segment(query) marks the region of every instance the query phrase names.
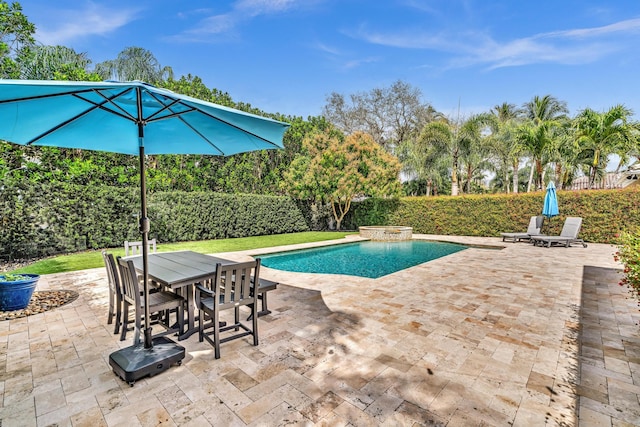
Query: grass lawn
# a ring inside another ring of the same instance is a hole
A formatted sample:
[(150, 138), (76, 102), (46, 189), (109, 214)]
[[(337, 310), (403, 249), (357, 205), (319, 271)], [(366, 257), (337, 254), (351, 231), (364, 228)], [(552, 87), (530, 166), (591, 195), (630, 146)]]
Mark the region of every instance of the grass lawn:
[[(306, 243), (326, 240), (339, 239), (355, 232), (304, 232), (276, 235), (188, 242), (170, 243), (164, 244), (160, 242), (157, 246), (157, 252), (184, 250), (191, 250), (196, 252), (205, 253), (229, 252), (292, 244)], [(41, 260), (27, 266), (11, 271), (15, 273), (47, 274), (103, 267), (104, 263), (100, 249), (73, 254), (58, 256)], [(108, 248), (115, 256), (124, 256), (124, 247)]]

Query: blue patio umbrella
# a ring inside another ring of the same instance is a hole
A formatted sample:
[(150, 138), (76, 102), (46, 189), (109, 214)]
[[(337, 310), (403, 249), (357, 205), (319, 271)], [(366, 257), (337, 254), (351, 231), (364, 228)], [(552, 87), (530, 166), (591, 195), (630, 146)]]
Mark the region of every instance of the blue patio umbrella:
[(555, 216), (559, 215), (558, 202), (557, 203), (556, 188), (554, 182), (550, 181), (547, 187), (546, 194), (545, 193), (544, 203), (542, 211), (542, 215), (550, 219)]
[[(147, 217), (145, 171), (145, 154), (199, 154), (224, 156), (256, 150), (283, 148), (282, 138), (289, 124), (218, 105), (139, 82), (87, 82), (8, 80), (0, 79), (0, 139), (22, 145), (46, 146), (114, 152), (139, 156), (141, 207), (140, 230), (142, 236), (144, 287), (146, 301), (148, 301), (148, 277), (147, 248), (149, 221)], [(148, 304), (145, 304), (145, 317), (144, 346), (151, 349), (152, 343)]]

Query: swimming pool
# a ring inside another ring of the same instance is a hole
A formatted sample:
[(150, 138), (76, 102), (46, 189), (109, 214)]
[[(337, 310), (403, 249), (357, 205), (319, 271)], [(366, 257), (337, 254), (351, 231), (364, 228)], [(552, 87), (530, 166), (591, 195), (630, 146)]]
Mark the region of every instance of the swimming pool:
[(336, 274), (340, 274), (376, 278), (457, 252), (468, 248), (462, 244), (417, 240), (391, 242), (378, 242), (366, 241), (261, 255), (262, 265), (276, 269), (295, 272)]

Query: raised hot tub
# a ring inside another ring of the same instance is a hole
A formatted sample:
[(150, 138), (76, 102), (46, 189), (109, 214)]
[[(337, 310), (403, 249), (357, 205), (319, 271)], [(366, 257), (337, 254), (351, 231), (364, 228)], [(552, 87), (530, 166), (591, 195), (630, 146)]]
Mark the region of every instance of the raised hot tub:
[(412, 239), (412, 227), (400, 226), (361, 226), (359, 229), (359, 233), (361, 237), (370, 239), (374, 241), (403, 241)]

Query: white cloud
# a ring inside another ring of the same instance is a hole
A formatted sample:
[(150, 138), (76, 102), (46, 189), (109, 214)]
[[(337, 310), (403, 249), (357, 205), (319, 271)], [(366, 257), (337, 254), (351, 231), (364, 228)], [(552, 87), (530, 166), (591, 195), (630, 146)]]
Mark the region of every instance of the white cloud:
[(341, 55), (341, 51), (338, 49), (320, 42), (319, 42), (312, 46), (316, 48), (316, 49), (328, 54), (335, 56), (337, 56)]
[(380, 61), (380, 58), (376, 57), (370, 57), (350, 59), (350, 53), (326, 44), (318, 42), (310, 46), (313, 48), (321, 52), (335, 64), (338, 69), (347, 70), (357, 68), (364, 64), (376, 62)]
[(55, 28), (38, 26), (35, 38), (40, 42), (46, 45), (66, 45), (79, 38), (94, 35), (106, 35), (120, 28), (137, 19), (138, 10), (134, 9), (124, 9), (119, 7), (111, 9), (97, 4), (89, 3), (88, 6), (82, 9), (70, 10), (58, 10), (60, 17), (54, 21), (58, 24)]
[(343, 66), (344, 69), (350, 69), (357, 68), (364, 64), (378, 62), (380, 58), (372, 57), (366, 57), (368, 58), (356, 59), (350, 60), (344, 63)]
[(251, 16), (256, 16), (266, 14), (283, 12), (296, 6), (301, 2), (298, 0), (240, 0), (235, 4), (234, 9), (248, 14)]
[(636, 33), (640, 34), (640, 18), (636, 18), (618, 22), (613, 24), (599, 27), (579, 29), (546, 33), (541, 34), (535, 37), (544, 38), (589, 38), (619, 33)]
[(504, 42), (500, 42), (483, 33), (450, 34), (442, 33), (436, 34), (404, 30), (403, 32), (386, 34), (368, 31), (362, 28), (351, 36), (370, 43), (401, 48), (437, 50), (457, 55), (450, 60), (449, 67), (463, 67), (484, 63), (489, 69), (538, 63), (583, 64), (593, 62), (624, 49), (635, 49), (635, 44), (630, 37), (640, 35), (640, 18), (634, 18), (599, 27), (585, 28), (548, 32)]
[(193, 28), (173, 37), (174, 40), (205, 41), (212, 41), (210, 35), (229, 35), (233, 33), (238, 25), (259, 16), (282, 13), (297, 7), (304, 2), (300, 0), (237, 0), (229, 11), (223, 14), (213, 15), (202, 20)]
[(225, 33), (233, 29), (236, 23), (236, 20), (234, 16), (229, 14), (222, 14), (209, 17), (201, 21), (199, 28), (200, 32), (204, 32), (210, 34), (216, 34)]

